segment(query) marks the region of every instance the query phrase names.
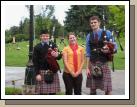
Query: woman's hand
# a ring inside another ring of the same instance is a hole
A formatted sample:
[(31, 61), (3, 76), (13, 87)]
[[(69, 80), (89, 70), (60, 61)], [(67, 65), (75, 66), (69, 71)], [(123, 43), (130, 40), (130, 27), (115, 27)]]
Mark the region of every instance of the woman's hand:
[(75, 77), (79, 76), (81, 73), (81, 71), (77, 71), (75, 74)]
[(71, 72), (72, 77), (76, 77), (76, 74), (73, 72)]

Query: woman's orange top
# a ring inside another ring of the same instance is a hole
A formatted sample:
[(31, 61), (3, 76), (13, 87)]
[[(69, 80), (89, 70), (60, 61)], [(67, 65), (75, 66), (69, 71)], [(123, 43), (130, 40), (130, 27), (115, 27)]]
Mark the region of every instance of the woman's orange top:
[[(74, 72), (74, 68), (73, 59), (73, 52), (71, 48), (69, 47), (71, 46), (67, 46), (66, 48), (65, 46), (62, 52), (62, 54), (66, 54), (67, 56), (67, 60), (66, 61), (69, 69)], [(85, 53), (85, 51), (83, 47), (79, 46), (78, 47), (77, 51), (78, 59), (78, 69), (79, 69), (81, 64), (84, 59), (81, 59), (84, 57), (82, 57)], [(65, 65), (64, 63), (64, 71), (68, 73), (71, 71), (68, 71), (68, 70)]]

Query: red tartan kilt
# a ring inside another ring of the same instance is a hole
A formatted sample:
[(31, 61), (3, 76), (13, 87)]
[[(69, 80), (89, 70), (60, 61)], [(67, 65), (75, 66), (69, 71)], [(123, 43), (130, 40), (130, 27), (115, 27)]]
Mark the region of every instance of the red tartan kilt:
[(86, 86), (87, 87), (93, 89), (100, 89), (104, 91), (112, 91), (112, 85), (111, 76), (111, 72), (108, 66), (108, 64), (103, 64), (105, 65), (102, 65), (103, 74), (103, 78), (101, 79), (94, 79), (92, 76), (92, 73), (91, 76), (91, 77), (87, 77)]
[(54, 79), (52, 83), (51, 84), (47, 84), (44, 80), (44, 76), (45, 70), (41, 70), (40, 76), (41, 74), (42, 78), (42, 81), (41, 82), (37, 81), (35, 91), (36, 94), (41, 94), (39, 93), (43, 94), (54, 93), (60, 92), (60, 86), (59, 77), (58, 73), (54, 73)]

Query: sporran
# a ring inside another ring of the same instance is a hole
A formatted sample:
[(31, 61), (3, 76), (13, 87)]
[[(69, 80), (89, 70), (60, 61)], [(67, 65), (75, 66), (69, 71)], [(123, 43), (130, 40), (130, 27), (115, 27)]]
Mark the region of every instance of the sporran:
[(46, 72), (44, 74), (44, 80), (47, 84), (51, 84), (53, 82), (54, 78), (54, 73), (52, 71), (48, 70), (46, 70)]
[(100, 64), (95, 64), (97, 65), (92, 65), (92, 72), (93, 78), (98, 79), (102, 78), (103, 77), (103, 73), (102, 68)]

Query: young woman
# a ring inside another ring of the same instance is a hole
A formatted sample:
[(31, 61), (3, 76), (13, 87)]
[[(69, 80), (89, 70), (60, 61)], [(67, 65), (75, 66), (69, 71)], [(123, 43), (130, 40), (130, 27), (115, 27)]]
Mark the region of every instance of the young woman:
[(63, 56), (64, 67), (63, 78), (65, 85), (66, 92), (64, 93), (67, 95), (72, 95), (73, 93), (73, 88), (74, 90), (74, 94), (77, 95), (81, 95), (82, 81), (82, 69), (84, 62), (84, 48), (78, 45), (76, 37), (74, 33), (70, 32), (68, 35), (68, 37), (69, 45), (64, 48), (62, 52)]

